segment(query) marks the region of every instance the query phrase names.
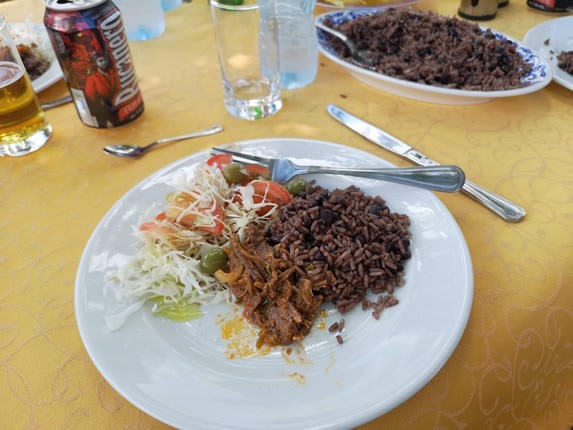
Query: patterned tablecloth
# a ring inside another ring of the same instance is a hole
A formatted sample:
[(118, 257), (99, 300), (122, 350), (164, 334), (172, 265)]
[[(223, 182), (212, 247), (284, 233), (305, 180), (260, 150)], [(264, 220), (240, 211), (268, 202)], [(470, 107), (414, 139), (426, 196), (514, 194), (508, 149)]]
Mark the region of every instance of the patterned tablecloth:
[[(402, 167), (409, 164), (335, 124), (325, 111), (326, 103), (335, 103), (389, 131), (443, 163), (459, 164), (470, 179), (525, 206), (528, 215), (521, 223), (509, 224), (463, 195), (438, 195), (461, 226), (471, 254), (475, 278), (474, 303), (467, 328), (454, 354), (438, 374), (412, 398), (385, 415), (365, 425), (361, 429), (569, 429), (573, 424), (573, 149), (573, 93), (554, 83), (530, 95), (463, 107), (425, 104), (370, 89), (321, 56), (317, 81), (307, 88), (284, 93), (284, 107), (278, 115), (260, 122), (240, 122), (225, 112), (207, 0), (196, 0), (166, 14), (166, 33), (158, 39), (131, 45), (146, 105), (143, 117), (126, 127), (110, 130), (89, 129), (80, 122), (72, 104), (46, 112), (55, 134), (47, 146), (31, 156), (0, 160), (0, 393), (0, 429), (158, 428), (168, 427), (134, 407), (109, 386), (93, 365), (80, 339), (74, 315), (74, 282), (79, 260), (88, 238), (103, 215), (133, 185), (161, 167), (192, 152), (236, 140), (288, 136), (338, 142), (370, 152)], [(221, 122), (227, 130), (208, 139), (174, 144), (136, 162), (106, 156), (100, 149), (107, 143), (144, 142), (201, 128)], [(486, 25), (519, 39), (535, 24), (555, 17), (527, 8), (525, 0), (514, 0)], [(41, 23), (44, 8), (41, 0), (13, 0), (0, 4), (0, 13), (10, 22), (20, 22), (29, 17)], [(416, 7), (455, 15), (458, 1), (422, 0)], [(59, 82), (39, 95), (45, 101), (66, 94), (65, 83)]]

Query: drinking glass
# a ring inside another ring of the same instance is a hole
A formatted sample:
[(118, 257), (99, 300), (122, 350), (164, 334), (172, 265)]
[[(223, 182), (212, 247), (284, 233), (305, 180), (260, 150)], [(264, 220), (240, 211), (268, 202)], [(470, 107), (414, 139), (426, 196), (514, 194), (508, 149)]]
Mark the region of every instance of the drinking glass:
[(0, 156), (19, 156), (28, 154), (35, 151), (44, 146), (51, 136), (52, 128), (45, 118), (28, 75), (7, 27), (4, 17), (0, 16)]
[(237, 5), (227, 0), (210, 0), (211, 11), (217, 46), (217, 51), (223, 84), (225, 107), (230, 114), (241, 119), (253, 120), (268, 117), (279, 111), (282, 105), (280, 90), (280, 83), (276, 19), (273, 8), (274, 1), (262, 0), (246, 0)]
[(164, 12), (166, 12), (177, 8), (182, 5), (182, 0), (161, 0), (161, 5)]
[(164, 33), (165, 29), (165, 23), (161, 0), (113, 0), (120, 10), (126, 33), (129, 41), (142, 41), (152, 39), (158, 37)]
[(317, 32), (314, 22), (314, 11), (316, 0), (281, 0), (276, 2), (276, 11), (278, 22), (278, 36), (281, 88), (286, 89), (302, 88), (312, 83), (316, 78), (318, 67), (318, 51)]

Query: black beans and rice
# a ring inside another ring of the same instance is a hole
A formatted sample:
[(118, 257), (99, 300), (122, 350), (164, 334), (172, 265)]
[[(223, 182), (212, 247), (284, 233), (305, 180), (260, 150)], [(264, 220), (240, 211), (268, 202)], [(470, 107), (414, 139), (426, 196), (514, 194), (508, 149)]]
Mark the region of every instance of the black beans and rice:
[[(370, 49), (373, 53), (374, 69), (385, 75), (413, 82), (455, 89), (489, 91), (514, 89), (530, 85), (521, 79), (533, 69), (519, 54), (516, 49), (516, 44), (508, 40), (500, 40), (489, 30), (483, 30), (476, 24), (453, 17), (445, 17), (432, 12), (426, 12), (405, 8), (401, 8), (356, 18), (337, 26), (326, 20), (325, 24), (345, 34), (360, 49)], [(352, 62), (350, 52), (343, 42), (331, 36), (327, 36), (340, 57)]]
[[(267, 234), (268, 239), (282, 259), (294, 266), (299, 276), (311, 278), (314, 293), (322, 297), (324, 302), (332, 302), (342, 314), (359, 305), (364, 309), (372, 309), (373, 317), (378, 318), (383, 308), (395, 305), (399, 302), (393, 294), (396, 288), (403, 285), (404, 262), (410, 258), (410, 221), (407, 215), (393, 213), (382, 198), (367, 196), (356, 187), (329, 191), (319, 186), (315, 186), (295, 198), (291, 204), (281, 207), (278, 219), (273, 222)], [(366, 296), (370, 292), (378, 296), (372, 301)]]

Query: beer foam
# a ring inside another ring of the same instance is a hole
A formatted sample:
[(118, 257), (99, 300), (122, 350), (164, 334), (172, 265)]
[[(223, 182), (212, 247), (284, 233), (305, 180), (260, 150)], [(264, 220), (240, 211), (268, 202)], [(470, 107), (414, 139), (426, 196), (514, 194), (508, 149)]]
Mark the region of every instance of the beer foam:
[(14, 82), (20, 78), (23, 74), (23, 70), (17, 65), (11, 62), (0, 61), (0, 87), (4, 87)]

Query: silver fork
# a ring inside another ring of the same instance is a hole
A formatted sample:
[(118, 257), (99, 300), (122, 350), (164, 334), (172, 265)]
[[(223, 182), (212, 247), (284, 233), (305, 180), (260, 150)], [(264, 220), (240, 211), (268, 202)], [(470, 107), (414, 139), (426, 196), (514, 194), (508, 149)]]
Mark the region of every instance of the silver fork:
[(287, 159), (276, 159), (260, 157), (219, 148), (212, 148), (216, 151), (231, 154), (239, 162), (244, 160), (266, 166), (271, 172), (271, 179), (276, 182), (285, 183), (296, 176), (314, 174), (332, 174), (353, 176), (381, 180), (442, 192), (455, 192), (460, 190), (465, 181), (464, 172), (458, 166), (446, 165), (422, 167), (392, 168), (354, 168), (311, 166), (300, 166)]

